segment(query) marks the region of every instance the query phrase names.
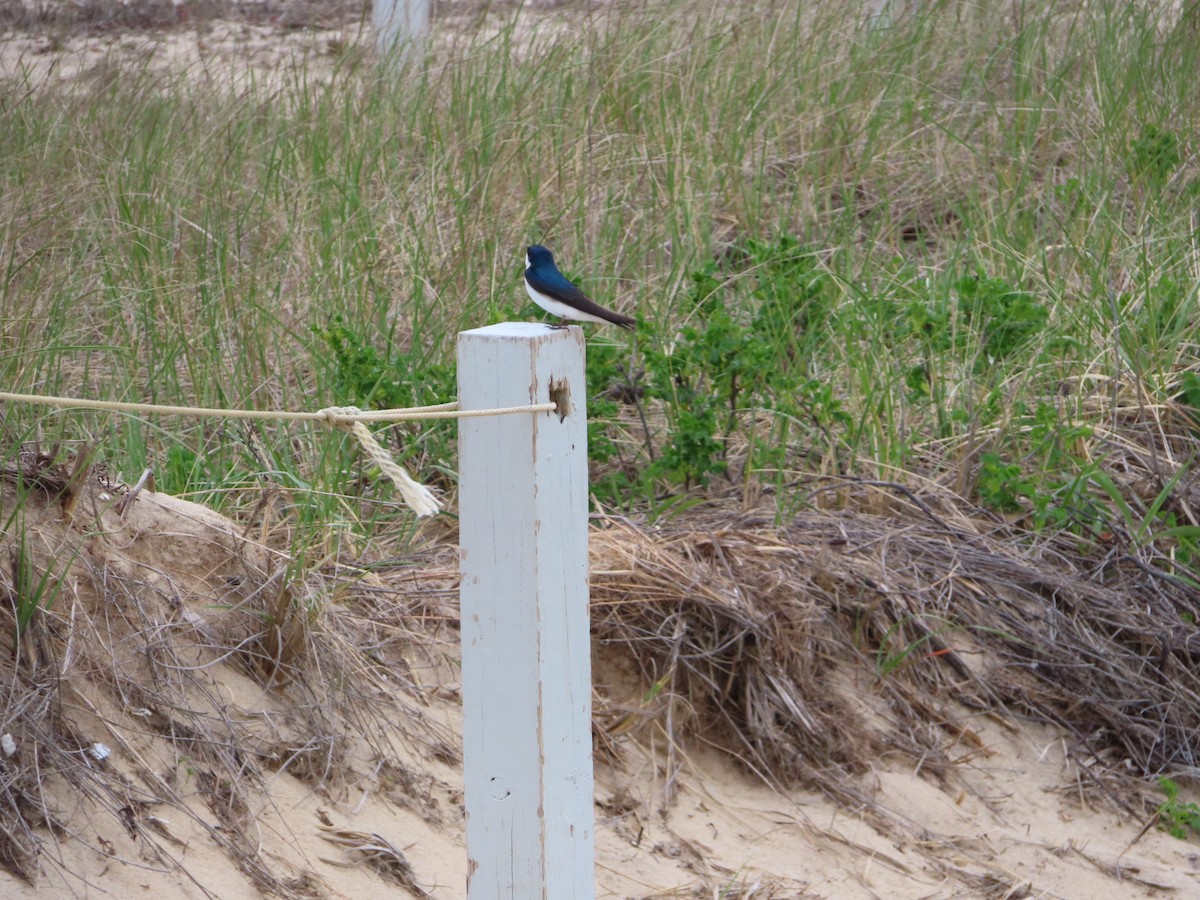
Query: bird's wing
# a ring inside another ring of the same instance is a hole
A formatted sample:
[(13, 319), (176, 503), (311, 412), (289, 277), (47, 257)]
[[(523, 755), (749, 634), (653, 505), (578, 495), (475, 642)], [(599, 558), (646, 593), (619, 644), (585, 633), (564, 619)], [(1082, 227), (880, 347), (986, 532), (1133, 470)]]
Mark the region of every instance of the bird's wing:
[(588, 299), (582, 291), (558, 272), (548, 273), (541, 272), (532, 267), (526, 270), (525, 276), (533, 288), (544, 294), (567, 303), (574, 303)]
[(594, 302), (577, 287), (559, 273), (546, 277), (531, 269), (526, 271), (525, 276), (531, 286), (536, 290), (586, 313), (600, 318), (624, 328), (630, 329), (634, 327), (636, 321), (631, 318), (607, 309)]

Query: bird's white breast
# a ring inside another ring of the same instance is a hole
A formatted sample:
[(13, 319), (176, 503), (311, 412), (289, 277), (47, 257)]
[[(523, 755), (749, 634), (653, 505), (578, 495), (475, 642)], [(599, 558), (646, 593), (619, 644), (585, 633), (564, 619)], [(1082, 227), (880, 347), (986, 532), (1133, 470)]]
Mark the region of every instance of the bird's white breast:
[(524, 280), (527, 293), (535, 303), (553, 315), (563, 318), (579, 321), (587, 321), (605, 324), (606, 320), (579, 310), (574, 307), (546, 295), (536, 290), (529, 284), (528, 280)]

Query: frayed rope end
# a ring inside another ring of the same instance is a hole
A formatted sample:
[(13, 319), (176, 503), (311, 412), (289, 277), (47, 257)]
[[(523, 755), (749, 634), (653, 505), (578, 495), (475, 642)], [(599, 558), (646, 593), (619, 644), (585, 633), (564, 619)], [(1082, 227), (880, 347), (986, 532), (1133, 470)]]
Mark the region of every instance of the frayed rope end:
[(369, 429), (357, 418), (363, 412), (355, 407), (330, 407), (320, 410), (321, 417), (330, 425), (352, 433), (371, 460), (390, 478), (408, 507), (419, 517), (432, 516), (440, 511), (440, 504), (430, 489), (414, 480), (375, 439)]

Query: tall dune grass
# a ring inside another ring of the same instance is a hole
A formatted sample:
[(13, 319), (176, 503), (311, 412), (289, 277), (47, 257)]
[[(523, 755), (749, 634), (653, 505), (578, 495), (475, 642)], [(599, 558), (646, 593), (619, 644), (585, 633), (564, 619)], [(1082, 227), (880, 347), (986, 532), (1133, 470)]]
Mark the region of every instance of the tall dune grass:
[[(533, 240), (551, 245), (597, 299), (645, 318), (639, 350), (665, 352), (698, 319), (692, 275), (709, 265), (743, 325), (747, 242), (793, 238), (825, 282), (830, 302), (795, 364), (805, 377), (830, 386), (844, 414), (820, 464), (804, 426), (771, 434), (794, 444), (773, 458), (770, 483), (782, 502), (803, 502), (788, 492), (813, 469), (886, 478), (938, 480), (959, 492), (1004, 507), (1006, 477), (1019, 506), (1029, 492), (1061, 489), (1110, 447), (1099, 439), (1140, 445), (1146, 419), (1119, 439), (1123, 409), (1169, 405), (1186, 416), (1200, 399), (1195, 379), (1199, 78), (1196, 11), (1162, 20), (1149, 3), (929, 3), (921, 13), (889, 23), (866, 22), (860, 3), (711, 5), (647, 3), (592, 10), (490, 12), (468, 24), (445, 20), (428, 57), (398, 76), (351, 48), (288, 68), (279, 78), (223, 81), (211, 72), (163, 76), (133, 64), (64, 85), (0, 84), (0, 380), (17, 390), (193, 405), (313, 408), (383, 398), (428, 403), (453, 390), (450, 364), (455, 332), (526, 312), (519, 279), (523, 246)], [(404, 528), (341, 436), (289, 427), (253, 433), (226, 422), (139, 420), (11, 405), (4, 410), (10, 449), (26, 439), (97, 443), (117, 473), (134, 477), (147, 464), (168, 488), (239, 509), (254, 504), (260, 484), (274, 481), (292, 494), (310, 522), (345, 521), (367, 536), (377, 529)], [(407, 430), (396, 442), (419, 472), (453, 489), (453, 429)], [(1045, 316), (1013, 331), (1018, 341), (996, 357), (996, 316), (1017, 315), (1007, 297), (1022, 295)], [(681, 424), (669, 405), (647, 441), (630, 429), (644, 461)], [(629, 503), (677, 488), (641, 484)], [(727, 469), (727, 485), (748, 483), (756, 472)]]

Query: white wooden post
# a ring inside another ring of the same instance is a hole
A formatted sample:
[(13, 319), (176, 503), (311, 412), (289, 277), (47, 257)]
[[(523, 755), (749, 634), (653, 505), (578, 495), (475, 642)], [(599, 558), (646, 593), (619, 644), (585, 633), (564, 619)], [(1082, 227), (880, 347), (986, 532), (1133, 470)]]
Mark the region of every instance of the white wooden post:
[(888, 27), (896, 25), (906, 17), (911, 16), (917, 12), (919, 7), (918, 0), (868, 0), (865, 4), (866, 10), (866, 22), (873, 27)]
[(403, 58), (412, 47), (420, 46), (428, 35), (430, 20), (430, 0), (373, 0), (372, 20), (375, 31), (377, 49), (384, 54), (398, 52)]
[(579, 327), (553, 329), (541, 324), (506, 323), (460, 333), (458, 343), (458, 399), (463, 411), (557, 401), (561, 411), (459, 419), (459, 436), (462, 676), (469, 900), (591, 900), (594, 896), (594, 840), (589, 607), (588, 603), (586, 418), (583, 333)]

